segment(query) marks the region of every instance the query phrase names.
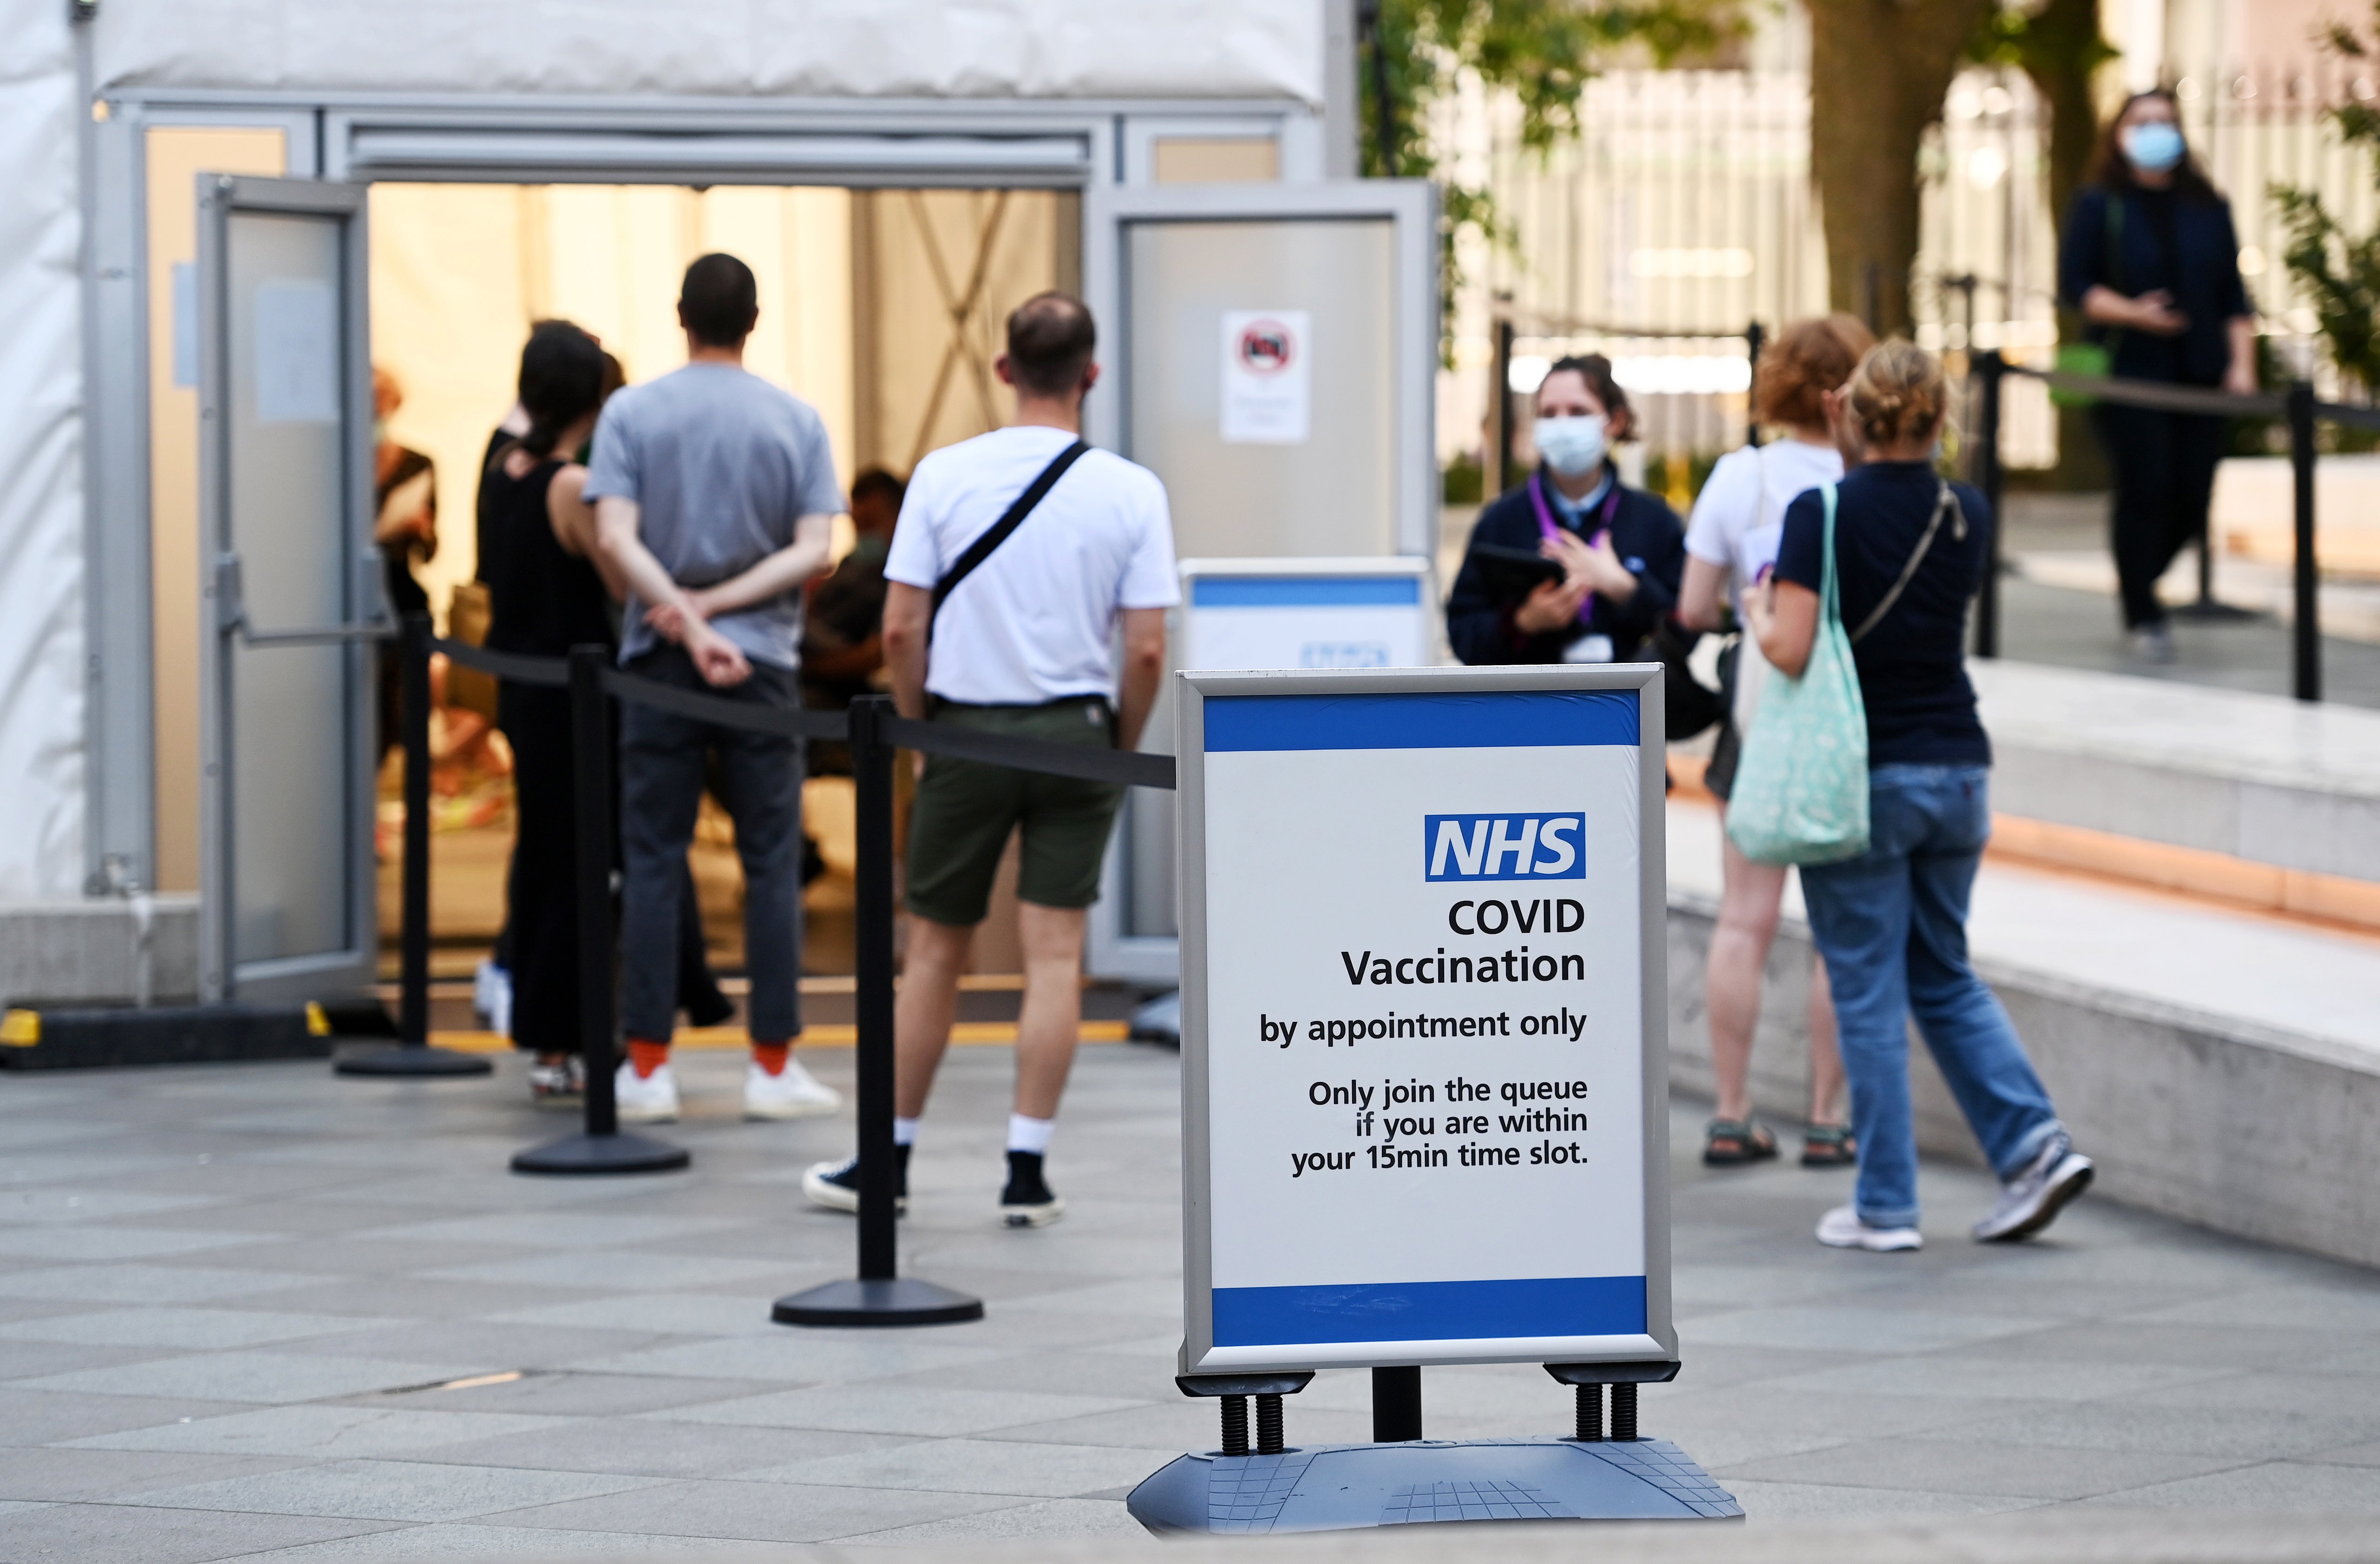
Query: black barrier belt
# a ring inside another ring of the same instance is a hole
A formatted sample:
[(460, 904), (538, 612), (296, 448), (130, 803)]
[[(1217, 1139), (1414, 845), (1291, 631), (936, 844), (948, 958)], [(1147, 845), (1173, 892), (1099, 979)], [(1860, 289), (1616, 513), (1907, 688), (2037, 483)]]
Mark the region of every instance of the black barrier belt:
[(2285, 400), (2277, 394), (2241, 395), (2198, 387), (2122, 378), (2075, 375), (2009, 364), (2008, 371), (2047, 382), (2055, 390), (2089, 395), (2100, 401), (2155, 409), (2227, 417), (2283, 417), (2287, 413)]
[(841, 741), (848, 738), (848, 720), (844, 712), (793, 708), (766, 707), (674, 686), (607, 669), (601, 677), (605, 691), (626, 702), (664, 710), (722, 727), (793, 737), (815, 737)]
[[(2087, 394), (2107, 402), (2161, 409), (2223, 416), (2278, 418), (2287, 416), (2287, 398), (2271, 393), (2247, 396), (2205, 389), (2122, 378), (2081, 376), (2009, 364), (2008, 371), (2045, 382), (2055, 389)], [(2380, 430), (2380, 408), (2317, 401), (2313, 407), (2315, 418), (2366, 430)]]
[(445, 638), (431, 638), (429, 649), (448, 656), (453, 661), (507, 681), (545, 687), (565, 688), (568, 684), (567, 662), (565, 659), (504, 653)]
[[(1175, 764), (1172, 756), (1102, 749), (990, 734), (948, 723), (923, 722), (893, 717), (880, 730), (893, 746), (1027, 770), (1104, 782), (1168, 790), (1175, 788)], [(717, 725), (750, 732), (841, 741), (848, 738), (848, 717), (843, 712), (769, 708), (669, 685), (608, 669), (601, 679), (606, 691), (621, 699)], [(564, 687), (568, 681), (566, 659), (510, 655), (439, 637), (431, 647), (462, 664), (506, 680), (547, 687)]]
[(1097, 782), (1169, 790), (1177, 786), (1174, 758), (1165, 755), (1097, 748), (991, 734), (952, 723), (928, 722), (894, 717), (884, 720), (881, 730), (893, 746), (1002, 766)]

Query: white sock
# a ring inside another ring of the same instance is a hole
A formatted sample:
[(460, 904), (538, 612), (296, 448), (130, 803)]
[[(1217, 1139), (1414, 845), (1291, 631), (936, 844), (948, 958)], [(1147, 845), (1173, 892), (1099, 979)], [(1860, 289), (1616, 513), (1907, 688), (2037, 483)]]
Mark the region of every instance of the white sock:
[(893, 1121), (893, 1138), (896, 1146), (913, 1146), (917, 1138), (919, 1120), (916, 1118), (905, 1118), (896, 1116)]
[(1054, 1134), (1055, 1119), (1038, 1119), (1012, 1112), (1007, 1135), (1007, 1151), (1045, 1155)]

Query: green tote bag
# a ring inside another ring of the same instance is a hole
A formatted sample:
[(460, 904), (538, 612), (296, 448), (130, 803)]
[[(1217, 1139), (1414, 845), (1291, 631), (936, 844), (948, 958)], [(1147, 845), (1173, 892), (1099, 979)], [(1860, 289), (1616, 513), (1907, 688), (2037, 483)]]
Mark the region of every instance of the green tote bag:
[(1837, 487), (1824, 485), (1823, 574), (1820, 612), (1811, 653), (1801, 677), (1772, 671), (1762, 690), (1754, 721), (1744, 737), (1726, 815), (1727, 834), (1749, 859), (1770, 865), (1826, 864), (1856, 856), (1867, 849), (1870, 838), (1868, 747), (1864, 709), (1849, 637), (1841, 622), (1835, 549)]

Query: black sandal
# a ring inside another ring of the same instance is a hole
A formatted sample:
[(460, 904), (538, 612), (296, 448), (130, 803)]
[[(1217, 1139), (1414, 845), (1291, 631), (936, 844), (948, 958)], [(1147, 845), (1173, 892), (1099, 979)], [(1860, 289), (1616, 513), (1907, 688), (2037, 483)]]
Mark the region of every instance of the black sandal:
[(1806, 1168), (1831, 1168), (1857, 1165), (1856, 1141), (1848, 1126), (1812, 1124), (1805, 1128), (1803, 1147), (1800, 1158), (1801, 1165)]
[(1702, 1161), (1708, 1166), (1737, 1166), (1775, 1158), (1779, 1154), (1776, 1139), (1768, 1130), (1751, 1120), (1736, 1121), (1715, 1119), (1707, 1122)]

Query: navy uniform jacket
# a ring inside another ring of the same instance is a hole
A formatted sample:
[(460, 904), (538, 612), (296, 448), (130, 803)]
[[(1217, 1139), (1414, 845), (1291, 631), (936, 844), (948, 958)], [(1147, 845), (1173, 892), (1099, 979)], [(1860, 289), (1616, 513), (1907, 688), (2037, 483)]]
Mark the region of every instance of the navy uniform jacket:
[[(1558, 662), (1566, 645), (1590, 633), (1609, 637), (1616, 661), (1634, 661), (1639, 648), (1676, 606), (1684, 564), (1683, 529), (1677, 515), (1659, 497), (1621, 485), (1611, 525), (1613, 551), (1639, 584), (1629, 603), (1616, 607), (1599, 597), (1593, 599), (1591, 622), (1540, 635), (1523, 634), (1513, 622), (1520, 600), (1493, 598), (1486, 570), (1468, 550), (1446, 605), (1450, 643), (1460, 661), (1473, 665)], [(1525, 482), (1489, 503), (1478, 517), (1470, 541), (1536, 552), (1542, 536)], [(1600, 502), (1585, 515), (1587, 537), (1599, 526), (1603, 508)], [(1557, 525), (1564, 525), (1563, 513), (1550, 499), (1550, 477), (1541, 474), (1549, 490), (1549, 504)]]
[[(2094, 185), (2077, 193), (2066, 225), (2059, 252), (2059, 294), (2068, 306), (2080, 311), (2083, 296), (2096, 284), (2132, 297), (2161, 288), (2173, 294), (2173, 307), (2189, 318), (2184, 333), (2172, 338), (2094, 324), (2090, 340), (2112, 344), (2111, 370), (2117, 376), (2205, 385), (2219, 384), (2230, 359), (2228, 320), (2255, 314), (2238, 268), (2238, 242), (2228, 204), (2180, 192), (2111, 191)], [(2109, 201), (2120, 203), (2120, 213), (2110, 224)]]

